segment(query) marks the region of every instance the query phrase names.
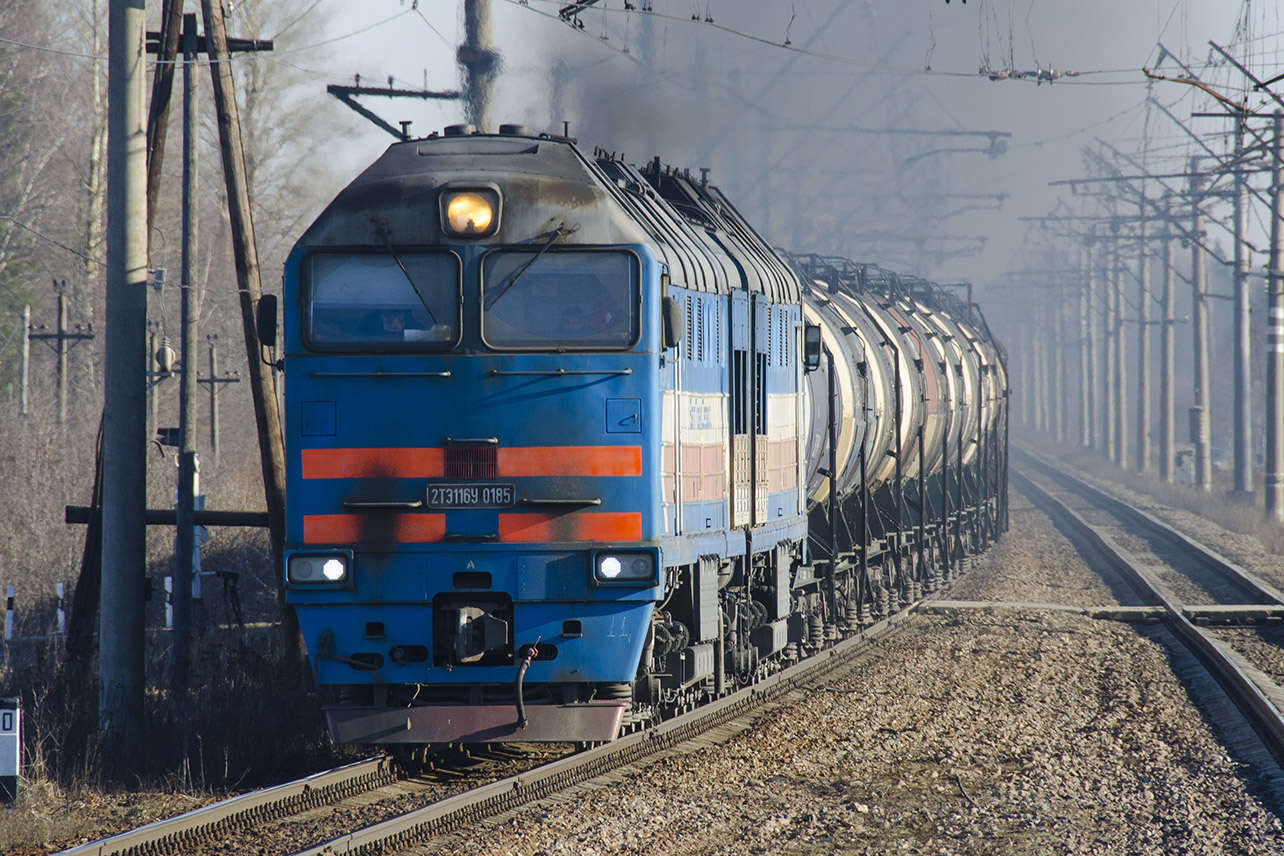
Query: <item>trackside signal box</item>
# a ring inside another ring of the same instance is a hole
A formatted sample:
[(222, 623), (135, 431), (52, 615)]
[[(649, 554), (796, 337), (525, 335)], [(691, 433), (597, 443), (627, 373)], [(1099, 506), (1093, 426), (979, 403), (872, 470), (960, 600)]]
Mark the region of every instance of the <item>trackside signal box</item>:
[(20, 698), (5, 698), (0, 700), (0, 802), (11, 803), (17, 799), (20, 767), (21, 713)]

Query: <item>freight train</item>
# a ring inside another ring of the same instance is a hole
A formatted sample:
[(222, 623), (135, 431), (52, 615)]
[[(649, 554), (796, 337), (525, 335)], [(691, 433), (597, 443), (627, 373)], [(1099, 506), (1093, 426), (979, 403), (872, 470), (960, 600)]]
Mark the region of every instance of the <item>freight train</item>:
[[(607, 151), (585, 152), (573, 139), (506, 125), (491, 135), (466, 125), (394, 145), (335, 198), (297, 243), (286, 263), (279, 367), (283, 371), (287, 473), (285, 578), (335, 742), (399, 747), (507, 741), (602, 742), (743, 686), (826, 647), (945, 584), (1006, 528), (1007, 379), (1002, 353), (968, 294), (844, 259), (789, 255), (773, 249), (714, 185), (654, 160), (637, 169)], [(275, 346), (277, 308), (266, 298), (260, 305), (261, 338)]]

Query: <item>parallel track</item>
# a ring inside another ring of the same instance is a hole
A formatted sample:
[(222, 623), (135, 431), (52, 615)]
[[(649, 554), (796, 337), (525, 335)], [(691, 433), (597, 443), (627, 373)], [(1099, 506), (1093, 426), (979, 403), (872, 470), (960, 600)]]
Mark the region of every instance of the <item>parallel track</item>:
[[(1284, 691), (1212, 634), (1195, 623), (1209, 610), (1177, 603), (1149, 569), (1133, 560), (1110, 536), (1088, 522), (1051, 493), (1015, 469), (1009, 474), (1014, 484), (1079, 542), (1104, 560), (1131, 583), (1147, 603), (1163, 608), (1164, 622), (1174, 636), (1195, 655), (1229, 695), (1277, 761), (1284, 763)], [(1251, 609), (1271, 611), (1284, 606), (1278, 592), (1205, 546), (1140, 511), (1085, 484), (1049, 464), (1022, 453), (1023, 467), (1032, 465), (1062, 482), (1083, 486), (1079, 493), (1098, 496), (1115, 514), (1132, 519), (1175, 544), (1183, 545), (1183, 552), (1206, 567), (1214, 567), (1236, 579), (1243, 588), (1273, 605), (1251, 604)], [(1221, 606), (1220, 610), (1234, 609), (1230, 606)]]
[[(1118, 519), (1128, 528), (1148, 540), (1165, 544), (1185, 557), (1192, 558), (1198, 568), (1215, 576), (1242, 595), (1241, 605), (1284, 608), (1284, 593), (1260, 579), (1219, 553), (1166, 523), (1040, 458), (1018, 447), (1013, 447), (1014, 459), (1024, 467), (1038, 471)], [(1188, 609), (1196, 612), (1197, 606), (1186, 604)]]

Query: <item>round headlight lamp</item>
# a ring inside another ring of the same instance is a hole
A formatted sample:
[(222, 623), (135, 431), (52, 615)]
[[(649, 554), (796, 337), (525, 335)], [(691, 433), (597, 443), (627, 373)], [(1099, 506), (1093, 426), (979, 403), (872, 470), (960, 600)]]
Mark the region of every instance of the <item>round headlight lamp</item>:
[(656, 554), (651, 551), (621, 551), (603, 550), (596, 554), (594, 562), (594, 577), (598, 583), (628, 585), (653, 585), (656, 581)]
[(311, 585), (330, 586), (346, 584), (349, 579), (350, 557), (343, 554), (293, 554), (287, 558), (287, 579), (289, 583), (299, 585)]
[(441, 200), (442, 228), (446, 234), (453, 237), (468, 238), (484, 237), (493, 234), (498, 227), (500, 203), (498, 191), (488, 188), (469, 188), (471, 189), (443, 190)]

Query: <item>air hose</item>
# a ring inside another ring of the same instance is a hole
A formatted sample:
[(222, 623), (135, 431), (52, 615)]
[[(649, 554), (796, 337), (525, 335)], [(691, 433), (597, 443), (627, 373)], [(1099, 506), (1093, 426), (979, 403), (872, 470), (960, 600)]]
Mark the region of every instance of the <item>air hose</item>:
[(516, 677), (516, 688), (515, 693), (517, 716), (517, 727), (522, 730), (528, 725), (528, 719), (525, 712), (523, 693), (524, 676), (530, 664), (538, 655), (537, 643), (523, 646), (522, 651), (522, 659), (518, 666)]

